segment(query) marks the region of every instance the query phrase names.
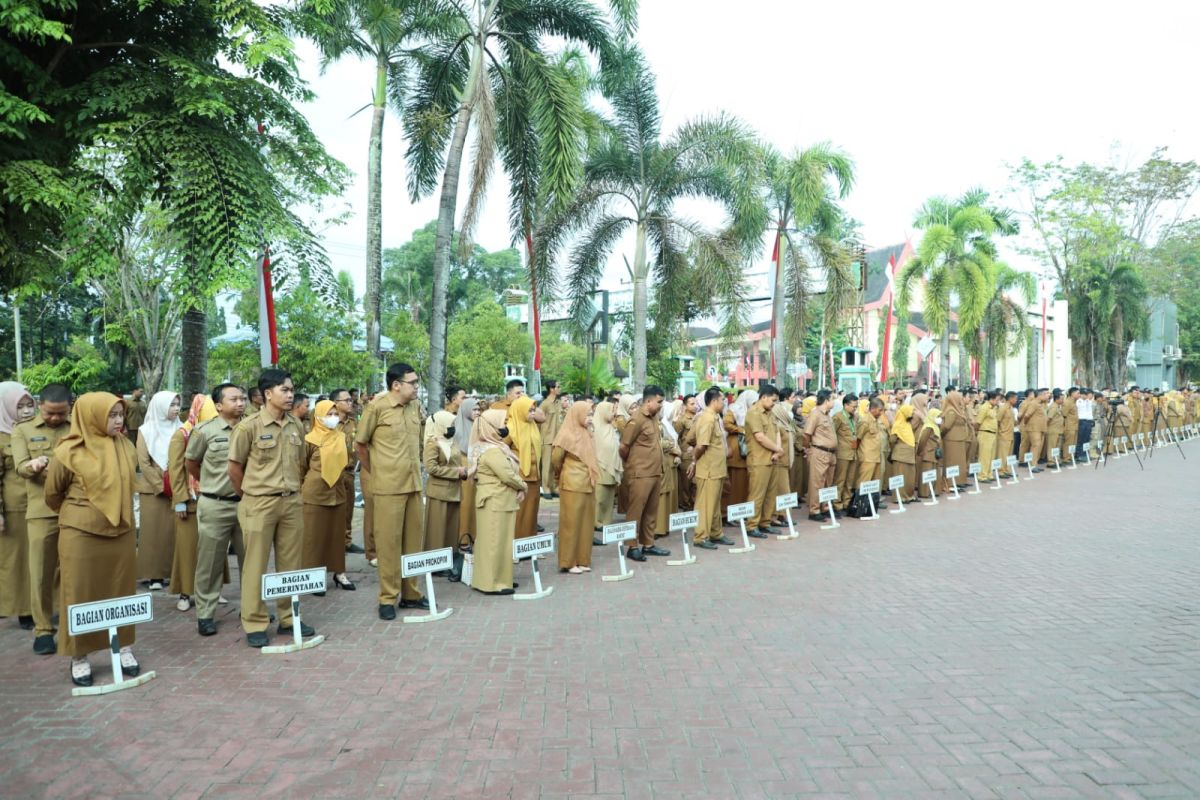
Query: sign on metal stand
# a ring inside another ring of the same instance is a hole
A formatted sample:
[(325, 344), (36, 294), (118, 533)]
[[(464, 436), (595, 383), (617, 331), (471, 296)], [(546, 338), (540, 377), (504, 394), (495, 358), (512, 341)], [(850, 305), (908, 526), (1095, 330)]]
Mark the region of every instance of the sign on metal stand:
[(543, 534), (514, 540), (513, 545), (513, 559), (517, 561), (525, 559), (530, 559), (535, 591), (531, 593), (517, 594), (512, 595), (515, 600), (535, 600), (548, 596), (553, 593), (554, 587), (543, 588), (537, 562), (541, 558), (554, 553), (556, 545), (556, 536), (552, 533)]
[(1070, 462), (1067, 468), (1069, 470), (1077, 469), (1078, 451), (1076, 447), (1072, 447), (1067, 449), (1070, 455)]
[(922, 505), (929, 506), (938, 504), (938, 500), (934, 483), (937, 478), (937, 469), (923, 471), (921, 477), (921, 482), (929, 487), (931, 502), (922, 502)]
[(798, 538), (798, 533), (794, 526), (791, 510), (798, 506), (798, 494), (793, 492), (779, 495), (777, 495), (775, 506), (777, 512), (783, 511), (786, 516), (789, 532), (788, 534), (777, 534), (776, 540), (788, 540)]
[(972, 462), (968, 464), (968, 474), (972, 477), (974, 484), (974, 489), (967, 494), (980, 494), (981, 492), (978, 476), (981, 470), (981, 466), (980, 462)]
[(867, 497), (871, 511), (870, 516), (858, 517), (862, 520), (879, 520), (879, 516), (873, 498), (873, 494), (880, 491), (881, 485), (880, 480), (870, 480), (860, 484), (858, 490), (859, 494)]
[(318, 568), (265, 574), (261, 575), (261, 599), (265, 601), (276, 600), (290, 596), (292, 616), (293, 643), (288, 645), (272, 645), (261, 648), (261, 652), (268, 654), (289, 653), (318, 646), (324, 641), (324, 635), (315, 635), (305, 642), (302, 635), (302, 620), (300, 608), (300, 596), (326, 591), (326, 570), (324, 566)]
[(818, 497), (819, 503), (827, 503), (831, 524), (821, 526), (822, 531), (841, 527), (832, 504), (838, 499), (838, 490), (837, 486), (820, 488)]
[(1001, 459), (993, 459), (990, 465), (995, 481), (995, 486), (991, 487), (993, 491), (1002, 489), (1002, 481), (1001, 477), (1002, 463)]
[(75, 636), (107, 630), (114, 683), (73, 688), (72, 696), (101, 695), (135, 687), (154, 679), (157, 674), (152, 670), (129, 679), (125, 678), (121, 667), (118, 628), (153, 621), (152, 595), (148, 594), (137, 594), (113, 599), (70, 605), (67, 610), (69, 634)]
[(961, 499), (958, 489), (957, 480), (960, 474), (960, 467), (957, 465), (952, 465), (944, 468), (945, 477), (949, 480), (949, 484), (953, 493), (948, 499), (955, 500)]
[(891, 476), (888, 481), (888, 487), (889, 491), (894, 491), (896, 501), (898, 508), (889, 510), (893, 514), (905, 513), (906, 509), (904, 507), (901, 495), (901, 491), (904, 487), (905, 481), (903, 474)]
[(669, 518), (669, 532), (681, 531), (684, 557), (680, 559), (667, 561), (667, 566), (680, 566), (693, 564), (697, 560), (690, 550), (690, 541), (689, 530), (695, 531), (699, 521), (699, 515), (697, 511), (672, 513)]
[(637, 537), (637, 522), (624, 522), (605, 525), (602, 530), (602, 540), (605, 544), (618, 543), (617, 549), (620, 573), (616, 575), (608, 575), (602, 576), (602, 580), (606, 582), (629, 580), (635, 573), (627, 567), (623, 542)]
[(1057, 448), (1051, 448), (1050, 452), (1050, 456), (1053, 460), (1055, 465), (1054, 472), (1059, 473), (1062, 471), (1060, 457), (1061, 453), (1061, 449), (1056, 447)]
[(424, 574), (426, 594), (430, 608), (430, 613), (423, 615), (410, 615), (403, 617), (403, 623), (423, 623), (443, 619), (452, 614), (453, 608), (438, 610), (432, 573), (451, 569), (453, 565), (453, 548), (442, 548), (440, 549), (411, 554), (402, 556), (402, 577), (406, 578)]
[(1006, 463), (1009, 469), (1010, 475), (1009, 484), (1015, 484), (1019, 483), (1018, 472), (1018, 460), (1016, 456), (1011, 454), (1007, 456)]
[(1034, 460), (1035, 456), (1032, 452), (1027, 452), (1024, 457), (1024, 465), (1029, 469), (1029, 474), (1027, 480), (1031, 481), (1035, 480), (1034, 475), (1034, 471), (1036, 467)]
[(737, 554), (755, 551), (756, 546), (749, 542), (745, 520), (754, 516), (755, 510), (754, 501), (728, 506), (727, 514), (729, 521), (738, 521), (743, 540), (743, 547), (730, 548), (728, 552)]

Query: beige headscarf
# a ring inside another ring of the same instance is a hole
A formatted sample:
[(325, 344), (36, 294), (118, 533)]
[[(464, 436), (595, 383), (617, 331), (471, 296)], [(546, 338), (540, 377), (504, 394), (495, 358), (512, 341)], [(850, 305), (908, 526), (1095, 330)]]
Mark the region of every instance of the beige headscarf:
[(98, 392), (83, 394), (75, 403), (71, 417), (70, 431), (55, 447), (54, 456), (80, 479), (89, 502), (100, 511), (111, 525), (133, 527), (132, 500), (137, 453), (124, 435), (111, 436), (107, 434), (108, 415), (117, 404), (125, 408), (125, 401), (116, 395)]
[(600, 476), (595, 444), (592, 433), (587, 427), (587, 419), (591, 404), (588, 400), (578, 400), (570, 406), (562, 426), (556, 436), (552, 446), (561, 448), (575, 457), (588, 468), (592, 485), (596, 485)]
[(619, 454), (619, 435), (613, 423), (616, 415), (616, 408), (614, 404), (607, 402), (600, 402), (595, 408), (593, 415), (593, 428), (595, 448), (598, 466), (605, 472), (614, 476), (619, 482), (623, 473), (623, 463)]
[(631, 419), (634, 405), (638, 402), (638, 396), (631, 394), (622, 394), (619, 398), (616, 412), (616, 416), (622, 419), (627, 420)]
[(24, 385), (17, 382), (5, 381), (0, 384), (0, 433), (12, 433), (14, 427), (19, 421), (18, 405), (23, 399), (28, 398), (32, 401), (32, 397)]
[(492, 448), (500, 448), (505, 455), (513, 464), (514, 468), (519, 469), (520, 463), (518, 457), (506, 443), (499, 437), (499, 428), (506, 426), (507, 412), (502, 409), (491, 409), (482, 413), (473, 426), (472, 431), (472, 451), (470, 460), (469, 473), (474, 474), (478, 467), (478, 461), (484, 452)]
[(451, 461), (454, 439), (446, 437), (446, 432), (452, 427), (456, 427), (456, 416), (450, 412), (440, 409), (427, 419), (424, 430), (424, 439), (427, 443), (431, 438), (447, 463)]
[(730, 408), (738, 427), (744, 427), (746, 416), (750, 408), (759, 398), (758, 392), (751, 389), (747, 389), (740, 394)]
[(900, 441), (914, 448), (916, 444), (915, 434), (911, 422), (914, 412), (913, 405), (905, 404), (898, 408), (895, 420), (891, 428), (891, 433), (896, 435)]
[(920, 427), (924, 422), (930, 399), (928, 394), (923, 393), (912, 396), (910, 402), (912, 413), (912, 422), (914, 426)]

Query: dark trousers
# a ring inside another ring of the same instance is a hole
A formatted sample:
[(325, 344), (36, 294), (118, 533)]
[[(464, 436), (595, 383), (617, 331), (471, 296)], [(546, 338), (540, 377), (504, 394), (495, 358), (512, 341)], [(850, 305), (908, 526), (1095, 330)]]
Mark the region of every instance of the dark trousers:
[(1094, 420), (1079, 419), (1078, 435), (1075, 450), (1075, 459), (1086, 458), (1086, 447), (1090, 441), (1092, 431), (1094, 424)]
[(1022, 435), (1020, 431), (1014, 431), (1013, 438), (1013, 451), (1009, 454), (1000, 454), (1001, 460), (1006, 460), (1008, 455), (1019, 455), (1021, 451), (1021, 447)]

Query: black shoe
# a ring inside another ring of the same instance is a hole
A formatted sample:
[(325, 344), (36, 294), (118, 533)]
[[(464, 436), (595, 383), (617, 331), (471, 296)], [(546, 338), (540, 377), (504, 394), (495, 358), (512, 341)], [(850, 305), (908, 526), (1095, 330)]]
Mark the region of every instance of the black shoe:
[(399, 605), (401, 609), (411, 608), (416, 609), (428, 610), (430, 607), (428, 599), (424, 598), (416, 600), (400, 600)]
[(334, 579), (334, 584), (336, 588), (349, 591), (356, 591), (356, 585), (348, 579), (344, 583), (335, 576)]
[(647, 560), (643, 552), (642, 548), (632, 548), (627, 552), (626, 557), (634, 561), (643, 562)]
[(355, 544), (351, 544), (345, 547), (345, 553), (356, 554), (364, 554), (365, 550), (361, 547)]
[(1032, 469), (1033, 474), (1034, 473), (1040, 473), (1045, 471), (1041, 468), (1036, 467)]
[(198, 634), (201, 636), (211, 636), (217, 634), (217, 627), (214, 619), (210, 618), (198, 618), (197, 623)]
[(51, 655), (56, 653), (56, 644), (53, 635), (47, 634), (35, 637), (33, 645), (33, 653), (40, 655)]
[(259, 632), (248, 633), (246, 636), (247, 645), (253, 648), (261, 648), (267, 645), (269, 640), (267, 632), (263, 631), (257, 631)]
[(512, 587), (514, 590), (518, 588), (520, 584), (515, 581), (512, 583)]
[(72, 671), (71, 676), (72, 681), (76, 686), (89, 687), (93, 685), (93, 677), (90, 672), (82, 677), (76, 677)]
[[(315, 629), (302, 621), (301, 624), (301, 634), (305, 637), (310, 637), (315, 635)], [(282, 624), (277, 627), (277, 633), (280, 635), (292, 635), (294, 630), (293, 626), (284, 627)]]
[(824, 522), (828, 520), (828, 514), (808, 514), (808, 520), (816, 522)]
[(702, 549), (713, 550), (719, 549), (717, 545), (713, 542), (708, 540), (704, 540), (702, 541), (693, 543), (694, 547)]
[(545, 527), (540, 524), (539, 523), (536, 527), (536, 531), (539, 533), (545, 532)]
[(735, 542), (727, 537), (723, 535), (719, 538), (712, 541), (716, 544), (721, 545), (731, 546), (735, 545)]
[(18, 617), (19, 627), (23, 630), (33, 630), (34, 626), (34, 620), (32, 616), (28, 615), (21, 615)]
[(512, 595), (516, 592), (512, 589), (502, 589), (497, 591), (484, 593), (497, 596), (505, 596)]
[(560, 497), (559, 493), (555, 492), (552, 492), (550, 496), (553, 499), (559, 499)]
[(669, 556), (671, 551), (661, 547), (653, 546), (642, 548), (643, 555), (662, 556)]
[(551, 499), (555, 496), (553, 494), (544, 492), (540, 492), (540, 497), (547, 500)]
[(593, 546), (605, 546), (607, 543), (602, 540), (602, 539), (594, 537), (593, 540)]
[(140, 673), (140, 664), (137, 663), (135, 658), (135, 663), (131, 666), (127, 666), (122, 663), (121, 670), (126, 677), (137, 677)]
[(754, 530), (749, 530), (746, 535), (751, 538), (760, 539), (765, 539), (769, 538), (769, 534), (760, 529)]
[(380, 619), (388, 621), (395, 620), (396, 616), (396, 608), (392, 605), (379, 605), (378, 610), (378, 615)]
[(312, 592), (313, 596), (320, 597), (324, 597), (326, 596), (326, 592), (324, 591), (320, 591), (322, 592)]

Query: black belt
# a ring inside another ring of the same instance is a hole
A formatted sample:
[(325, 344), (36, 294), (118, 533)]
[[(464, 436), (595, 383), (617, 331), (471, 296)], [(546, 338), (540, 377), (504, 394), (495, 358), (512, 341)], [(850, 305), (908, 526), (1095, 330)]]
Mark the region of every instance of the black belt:
[(285, 492), (271, 493), (258, 496), (271, 497), (289, 497), (300, 493), (296, 491), (283, 491)]
[(239, 502), (241, 498), (236, 495), (226, 496), (222, 496), (211, 493), (201, 492), (202, 496), (209, 499), (230, 502)]
[(836, 455), (836, 449), (823, 447), (815, 444), (812, 446), (819, 450), (832, 454)]

